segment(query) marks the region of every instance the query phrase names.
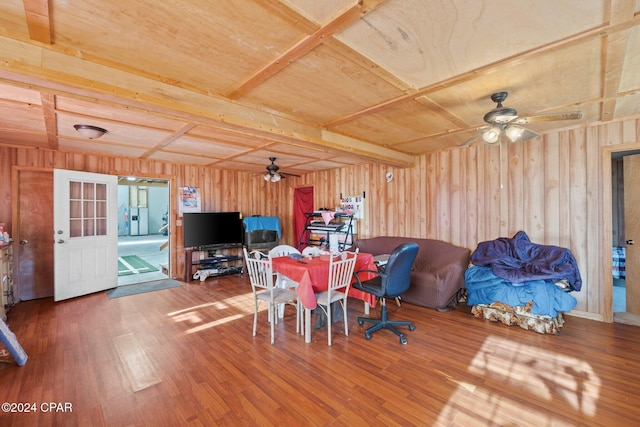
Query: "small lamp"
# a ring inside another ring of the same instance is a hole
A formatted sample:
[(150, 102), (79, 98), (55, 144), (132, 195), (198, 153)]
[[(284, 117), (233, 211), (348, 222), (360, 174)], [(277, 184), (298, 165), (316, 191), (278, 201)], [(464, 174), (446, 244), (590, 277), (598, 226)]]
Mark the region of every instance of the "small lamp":
[(96, 139), (101, 137), (108, 132), (107, 130), (96, 126), (81, 124), (74, 125), (75, 130), (83, 136), (89, 139)]

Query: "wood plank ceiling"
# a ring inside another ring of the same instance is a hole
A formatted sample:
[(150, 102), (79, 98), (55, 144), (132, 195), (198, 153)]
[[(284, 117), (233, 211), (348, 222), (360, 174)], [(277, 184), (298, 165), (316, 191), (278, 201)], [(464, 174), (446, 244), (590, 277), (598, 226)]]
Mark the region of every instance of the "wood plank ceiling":
[[(640, 1), (634, 0), (429, 0), (175, 0), (170, 2), (114, 0), (3, 0), (0, 4), (0, 144), (207, 165), (228, 169), (261, 172), (272, 155), (284, 171), (298, 174), (372, 161), (399, 166), (412, 166), (416, 155), (457, 146), (475, 134), (484, 114), (495, 106), (490, 93), (505, 90), (510, 94), (504, 105), (518, 109), (520, 116), (570, 110), (582, 110), (584, 117), (578, 121), (533, 123), (527, 126), (537, 132), (640, 115)], [(104, 127), (109, 132), (100, 139), (86, 140), (73, 129), (74, 123)]]

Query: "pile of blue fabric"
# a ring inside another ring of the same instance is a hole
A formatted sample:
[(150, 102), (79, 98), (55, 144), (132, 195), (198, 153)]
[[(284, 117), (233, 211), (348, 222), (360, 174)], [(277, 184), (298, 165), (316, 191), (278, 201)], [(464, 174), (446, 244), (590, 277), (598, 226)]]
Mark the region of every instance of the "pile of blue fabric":
[[(499, 302), (513, 306), (523, 306), (532, 301), (531, 313), (555, 317), (560, 312), (566, 312), (574, 308), (578, 301), (567, 292), (580, 290), (582, 282), (575, 258), (569, 249), (553, 246), (532, 243), (524, 231), (520, 231), (512, 238), (502, 238), (480, 243), (471, 256), (472, 266), (464, 273), (469, 305), (484, 304)], [(564, 290), (554, 283), (563, 280), (569, 285)]]

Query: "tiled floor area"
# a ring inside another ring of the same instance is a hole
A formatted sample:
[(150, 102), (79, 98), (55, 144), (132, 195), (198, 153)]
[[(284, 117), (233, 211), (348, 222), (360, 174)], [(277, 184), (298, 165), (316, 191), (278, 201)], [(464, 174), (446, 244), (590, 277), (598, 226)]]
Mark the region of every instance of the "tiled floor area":
[(167, 278), (168, 276), (162, 273), (161, 263), (168, 266), (169, 248), (167, 247), (160, 251), (160, 246), (168, 240), (168, 236), (157, 234), (156, 235), (136, 236), (119, 236), (118, 241), (118, 256), (136, 255), (159, 269), (157, 272), (152, 272), (118, 277), (118, 286)]

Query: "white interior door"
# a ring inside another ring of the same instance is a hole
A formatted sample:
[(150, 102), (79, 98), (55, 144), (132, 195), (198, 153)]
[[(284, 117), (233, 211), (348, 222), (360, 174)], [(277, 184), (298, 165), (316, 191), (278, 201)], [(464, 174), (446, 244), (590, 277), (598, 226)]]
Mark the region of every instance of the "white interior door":
[(58, 301), (104, 290), (117, 286), (117, 176), (55, 169), (53, 182), (54, 196), (54, 300)]

